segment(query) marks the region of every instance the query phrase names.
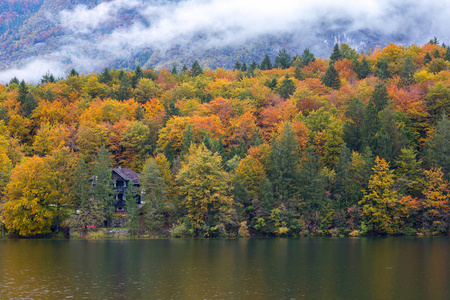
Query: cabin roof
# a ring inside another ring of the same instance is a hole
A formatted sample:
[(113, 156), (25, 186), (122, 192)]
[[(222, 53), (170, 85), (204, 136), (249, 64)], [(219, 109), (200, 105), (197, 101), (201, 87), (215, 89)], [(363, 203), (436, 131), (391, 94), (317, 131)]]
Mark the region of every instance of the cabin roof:
[[(126, 168), (122, 168), (118, 167), (120, 168), (116, 168), (110, 169), (110, 171), (115, 173), (120, 177), (126, 181), (130, 181), (130, 179), (133, 183), (134, 184), (139, 184), (141, 175), (137, 173), (130, 169)], [(90, 177), (90, 180), (94, 180), (95, 175), (94, 177), (94, 175)]]
[(140, 174), (138, 174), (132, 170), (127, 168), (115, 168), (110, 170), (113, 172), (114, 172), (125, 180), (127, 181), (132, 180), (133, 184), (139, 184), (140, 178)]

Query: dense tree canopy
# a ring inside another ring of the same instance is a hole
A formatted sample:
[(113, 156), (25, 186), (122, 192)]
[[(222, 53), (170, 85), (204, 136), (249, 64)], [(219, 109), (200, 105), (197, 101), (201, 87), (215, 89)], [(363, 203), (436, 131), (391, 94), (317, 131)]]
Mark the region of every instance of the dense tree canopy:
[(137, 67), (130, 71), (110, 69), (94, 74), (79, 74), (74, 70), (65, 78), (57, 79), (46, 73), (38, 86), (13, 78), (8, 85), (0, 85), (0, 195), (1, 221), (11, 235), (30, 236), (43, 235), (67, 226), (80, 229), (114, 223), (119, 217), (113, 213), (114, 195), (110, 167), (131, 168), (142, 175), (141, 188), (127, 198), (142, 196), (143, 203), (138, 206), (128, 200), (130, 227), (135, 232), (177, 236), (225, 236), (392, 235), (396, 234), (421, 235), (447, 234), (450, 227), (448, 216), (450, 167), (449, 132), (450, 74), (449, 49), (445, 46), (429, 43), (405, 47), (393, 44), (361, 55), (346, 44), (336, 44), (329, 60), (316, 57), (307, 49), (295, 57), (284, 48), (272, 60), (268, 54), (259, 64), (243, 55), (232, 70), (202, 68), (197, 60), (180, 72)]

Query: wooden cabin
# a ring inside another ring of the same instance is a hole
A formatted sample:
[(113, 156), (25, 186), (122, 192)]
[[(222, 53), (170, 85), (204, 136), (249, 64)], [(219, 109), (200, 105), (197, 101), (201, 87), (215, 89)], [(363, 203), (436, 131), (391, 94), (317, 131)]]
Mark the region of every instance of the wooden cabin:
[(138, 204), (141, 204), (141, 197), (138, 193), (140, 186), (139, 181), (140, 183), (140, 174), (135, 173), (133, 170), (119, 167), (120, 168), (111, 169), (113, 182), (115, 183), (113, 188), (116, 192), (115, 197), (116, 201), (115, 206), (115, 212), (126, 212), (125, 203), (125, 195), (128, 188), (133, 187), (136, 193), (137, 193), (136, 200)]
[[(138, 174), (132, 170), (127, 168), (122, 168), (121, 167), (117, 168), (111, 169), (111, 177), (113, 181), (113, 186), (115, 201), (115, 212), (117, 213), (126, 212), (126, 201), (125, 196), (129, 188), (133, 188), (136, 194), (136, 200), (139, 205), (142, 204), (141, 200), (141, 196), (139, 192), (140, 188), (140, 174)], [(94, 185), (95, 175), (90, 178), (90, 179)]]

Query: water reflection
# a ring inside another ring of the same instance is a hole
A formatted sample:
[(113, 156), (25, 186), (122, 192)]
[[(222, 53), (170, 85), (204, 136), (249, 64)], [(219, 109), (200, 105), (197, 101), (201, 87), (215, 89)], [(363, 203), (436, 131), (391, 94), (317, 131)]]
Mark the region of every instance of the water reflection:
[(225, 240), (126, 240), (92, 241), (14, 240), (0, 240), (0, 299), (44, 298), (51, 299), (166, 299), (170, 298), (191, 299), (401, 299), (450, 299), (450, 238), (395, 238), (367, 239), (247, 239)]

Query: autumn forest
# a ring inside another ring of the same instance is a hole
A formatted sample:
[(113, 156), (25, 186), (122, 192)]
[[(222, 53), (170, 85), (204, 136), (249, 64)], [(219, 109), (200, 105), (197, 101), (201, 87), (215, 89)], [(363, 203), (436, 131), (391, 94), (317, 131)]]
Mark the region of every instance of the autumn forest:
[[(16, 77), (0, 88), (0, 224), (4, 233), (14, 237), (50, 236), (61, 231), (87, 231), (107, 225), (128, 228), (131, 235), (153, 237), (222, 237), (420, 235), (447, 235), (450, 231), (450, 49), (435, 38), (425, 45), (400, 46), (393, 44), (361, 54), (346, 44), (336, 44), (330, 57), (326, 59), (316, 57), (307, 48), (296, 54), (281, 49), (276, 57), (267, 56), (261, 61), (237, 61), (233, 70), (204, 68), (195, 60), (192, 65), (179, 68), (156, 70), (137, 67), (133, 70), (108, 69), (94, 74), (79, 74), (74, 68), (66, 78), (56, 78), (50, 73), (45, 74), (39, 84), (29, 84)], [(127, 212), (114, 213), (114, 195), (110, 169), (121, 166), (141, 174), (139, 190), (128, 189), (126, 197)], [(135, 202), (137, 192), (142, 198), (142, 206)]]

